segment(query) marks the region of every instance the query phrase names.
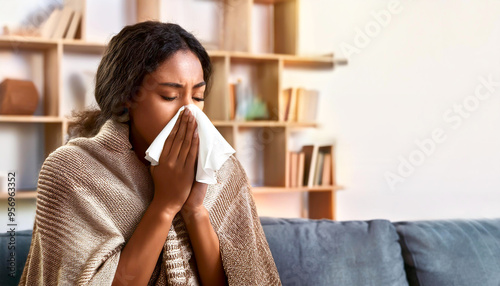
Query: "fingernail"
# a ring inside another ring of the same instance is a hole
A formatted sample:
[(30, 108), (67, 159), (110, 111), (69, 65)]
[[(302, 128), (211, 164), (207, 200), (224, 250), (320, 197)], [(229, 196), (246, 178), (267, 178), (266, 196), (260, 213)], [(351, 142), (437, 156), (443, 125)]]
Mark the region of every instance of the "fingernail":
[(194, 133), (193, 137), (196, 138), (198, 137), (198, 131), (197, 128), (194, 132)]

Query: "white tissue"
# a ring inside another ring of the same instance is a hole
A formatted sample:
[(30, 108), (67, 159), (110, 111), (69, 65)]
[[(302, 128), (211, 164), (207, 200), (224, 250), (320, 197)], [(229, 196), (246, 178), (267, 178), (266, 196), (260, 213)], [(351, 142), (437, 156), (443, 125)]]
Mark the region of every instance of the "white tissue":
[(187, 107), (193, 114), (197, 123), (197, 127), (199, 138), (198, 157), (196, 181), (208, 184), (216, 184), (215, 171), (221, 168), (223, 164), (235, 151), (231, 146), (218, 131), (201, 109), (194, 104), (190, 104), (181, 107), (155, 139), (146, 151), (146, 159), (154, 166), (158, 165), (158, 162), (163, 149), (164, 143), (171, 132), (181, 111)]

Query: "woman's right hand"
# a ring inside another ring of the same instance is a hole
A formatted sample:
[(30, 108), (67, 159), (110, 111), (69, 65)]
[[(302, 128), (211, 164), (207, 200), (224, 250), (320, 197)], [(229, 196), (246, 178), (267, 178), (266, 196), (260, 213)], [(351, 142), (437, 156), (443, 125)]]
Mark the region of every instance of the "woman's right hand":
[(174, 126), (165, 143), (157, 166), (150, 166), (150, 171), (153, 178), (155, 190), (153, 201), (165, 212), (172, 216), (179, 212), (189, 195), (194, 181), (195, 171), (195, 165), (197, 156), (199, 139), (198, 134), (194, 132), (197, 125), (193, 115), (186, 107), (179, 116)]

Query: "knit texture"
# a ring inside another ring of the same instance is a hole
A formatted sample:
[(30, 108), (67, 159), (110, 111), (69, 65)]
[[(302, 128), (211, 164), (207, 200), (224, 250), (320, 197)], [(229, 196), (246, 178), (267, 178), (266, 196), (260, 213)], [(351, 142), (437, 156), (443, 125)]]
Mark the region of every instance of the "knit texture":
[[(96, 136), (89, 138), (78, 137), (73, 139), (50, 154), (46, 159), (39, 173), (35, 219), (31, 244), (24, 270), (18, 285), (111, 285), (115, 275), (121, 251), (129, 240), (153, 198), (154, 184), (148, 168), (136, 157), (129, 140), (129, 125), (109, 119)], [(217, 183), (209, 186), (203, 203), (209, 212), (211, 223), (219, 239), (222, 261), (229, 285), (281, 285), (276, 267), (263, 231), (256, 209), (247, 175), (236, 157), (232, 155), (216, 173)], [(181, 216), (176, 214), (148, 285), (199, 285), (200, 281), (188, 233)], [(127, 275), (121, 275), (122, 282), (127, 282)]]

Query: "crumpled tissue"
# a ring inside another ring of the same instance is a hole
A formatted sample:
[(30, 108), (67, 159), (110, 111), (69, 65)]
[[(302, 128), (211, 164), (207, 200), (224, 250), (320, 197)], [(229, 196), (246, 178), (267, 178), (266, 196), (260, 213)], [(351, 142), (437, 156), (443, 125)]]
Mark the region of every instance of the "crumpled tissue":
[(196, 181), (208, 184), (216, 184), (215, 172), (222, 167), (223, 163), (236, 151), (231, 146), (218, 131), (203, 111), (194, 104), (190, 104), (181, 107), (155, 139), (146, 151), (145, 159), (151, 162), (152, 167), (158, 165), (159, 159), (163, 149), (165, 142), (172, 130), (180, 113), (184, 108), (188, 108), (194, 116), (197, 123), (197, 127), (199, 139), (199, 144)]

